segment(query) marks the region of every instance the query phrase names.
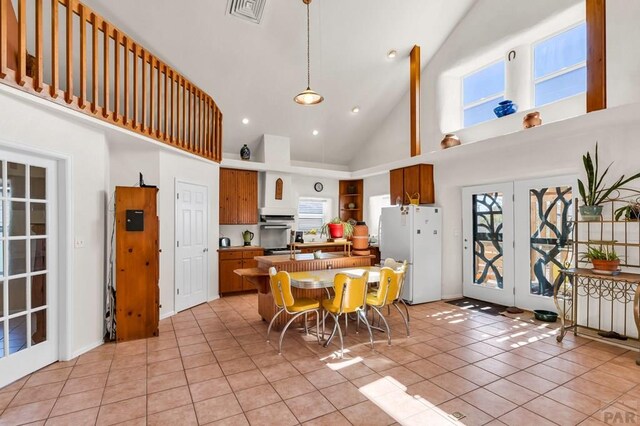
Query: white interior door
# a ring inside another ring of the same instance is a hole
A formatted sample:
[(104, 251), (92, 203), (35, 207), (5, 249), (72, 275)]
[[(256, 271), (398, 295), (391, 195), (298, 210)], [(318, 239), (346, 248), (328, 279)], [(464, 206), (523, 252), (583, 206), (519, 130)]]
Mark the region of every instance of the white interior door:
[(513, 218), (513, 183), (495, 184), (463, 188), (463, 268), (463, 296), (512, 307), (514, 303), (514, 254), (513, 243), (514, 239)]
[(539, 309), (557, 311), (553, 298), (553, 284), (562, 269), (572, 264), (574, 254), (571, 239), (574, 214), (573, 190), (576, 180), (575, 175), (515, 182), (515, 242), (516, 306), (524, 309), (533, 310)]
[(58, 195), (56, 189), (57, 175), (56, 162), (39, 157), (0, 151), (0, 368), (0, 387), (58, 360), (57, 265), (57, 219)]
[(208, 275), (208, 190), (206, 186), (176, 181), (176, 236), (175, 307), (176, 313), (207, 301)]

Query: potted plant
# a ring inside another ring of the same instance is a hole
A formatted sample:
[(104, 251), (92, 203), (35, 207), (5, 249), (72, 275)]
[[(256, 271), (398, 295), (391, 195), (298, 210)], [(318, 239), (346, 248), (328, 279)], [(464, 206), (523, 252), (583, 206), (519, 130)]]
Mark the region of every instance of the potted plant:
[(591, 262), (595, 271), (617, 272), (620, 268), (620, 258), (616, 253), (613, 244), (615, 242), (611, 242), (610, 246), (605, 244), (604, 249), (602, 245), (598, 248), (592, 246), (588, 246), (588, 251), (583, 254), (583, 260), (587, 260)]
[(339, 238), (348, 237), (352, 235), (353, 231), (353, 226), (350, 222), (346, 222), (342, 221), (339, 217), (335, 217), (330, 221), (326, 223), (322, 226), (321, 235), (327, 235), (331, 238)]
[(636, 201), (634, 202), (630, 202), (626, 205), (615, 210), (615, 220), (618, 221), (624, 216), (624, 219), (630, 221), (636, 221), (640, 220), (640, 201)]
[(595, 154), (593, 160), (589, 151), (583, 157), (583, 162), (587, 178), (587, 184), (585, 185), (582, 180), (578, 179), (578, 188), (583, 204), (579, 208), (582, 219), (586, 221), (595, 221), (599, 220), (602, 212), (602, 203), (615, 191), (622, 191), (627, 190), (624, 186), (640, 177), (640, 173), (634, 175), (628, 178), (623, 175), (614, 183), (608, 187), (604, 185), (604, 179), (613, 163), (610, 163), (601, 175), (599, 174), (598, 145), (596, 143)]

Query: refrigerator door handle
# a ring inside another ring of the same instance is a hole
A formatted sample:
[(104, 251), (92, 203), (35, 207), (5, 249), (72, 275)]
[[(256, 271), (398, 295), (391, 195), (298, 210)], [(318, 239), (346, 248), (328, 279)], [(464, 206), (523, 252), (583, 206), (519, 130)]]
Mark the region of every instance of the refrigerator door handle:
[(381, 239), (382, 221), (382, 212), (379, 217), (378, 224), (378, 236), (377, 234), (378, 240), (377, 238), (378, 247), (381, 248)]

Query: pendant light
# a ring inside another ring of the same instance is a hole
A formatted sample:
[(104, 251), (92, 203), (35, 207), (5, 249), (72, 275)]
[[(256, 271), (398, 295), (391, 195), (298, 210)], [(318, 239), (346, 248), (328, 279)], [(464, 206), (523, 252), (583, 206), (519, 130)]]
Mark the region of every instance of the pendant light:
[(310, 41), (309, 43), (310, 35), (310, 28), (309, 5), (312, 0), (302, 0), (305, 5), (306, 3), (307, 11), (307, 88), (296, 96), (295, 95), (294, 101), (299, 104), (307, 106), (321, 103), (324, 99), (321, 95), (314, 91), (310, 87)]

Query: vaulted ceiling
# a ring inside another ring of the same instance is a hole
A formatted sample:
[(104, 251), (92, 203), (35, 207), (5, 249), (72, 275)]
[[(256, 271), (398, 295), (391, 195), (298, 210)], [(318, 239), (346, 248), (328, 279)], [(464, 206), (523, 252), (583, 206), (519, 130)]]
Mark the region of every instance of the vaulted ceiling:
[[(367, 141), (409, 88), (408, 54), (414, 43), (421, 46), (423, 67), (476, 0), (314, 0), (311, 4), (311, 86), (325, 97), (323, 104), (307, 107), (294, 104), (293, 97), (306, 87), (306, 8), (301, 0), (267, 0), (260, 25), (227, 14), (227, 0), (101, 0), (83, 0), (87, 4), (169, 63), (214, 97), (224, 114), (224, 152), (237, 153), (244, 143), (254, 148), (264, 133), (291, 137), (293, 160), (346, 165), (362, 149), (366, 149)], [(387, 59), (387, 51), (396, 49), (399, 55), (393, 60)], [(355, 105), (361, 107), (358, 115), (350, 112)], [(249, 119), (249, 125), (241, 124), (244, 117)], [(410, 143), (394, 139), (388, 143)], [(318, 136), (312, 136), (312, 130), (318, 130)]]

